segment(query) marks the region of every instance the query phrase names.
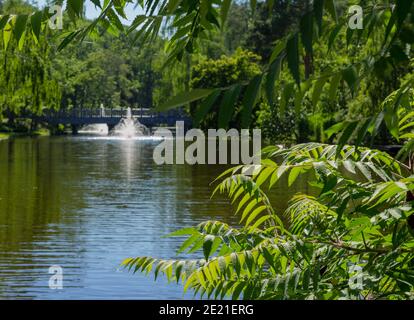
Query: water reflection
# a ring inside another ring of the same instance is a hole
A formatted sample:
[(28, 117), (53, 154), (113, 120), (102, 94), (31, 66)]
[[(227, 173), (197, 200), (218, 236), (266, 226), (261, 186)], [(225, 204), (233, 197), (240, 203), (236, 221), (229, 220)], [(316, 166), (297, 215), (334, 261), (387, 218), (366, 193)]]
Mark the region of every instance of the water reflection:
[[(78, 189), (68, 193), (62, 194), (67, 180), (80, 178), (77, 170), (57, 171), (53, 159), (57, 158), (61, 159), (64, 167), (66, 151), (61, 144), (51, 149), (48, 140), (22, 140), (21, 143), (0, 143), (0, 174), (2, 181), (0, 189), (0, 289), (3, 297), (27, 295), (32, 296), (28, 289), (36, 286), (36, 281), (48, 280), (47, 269), (50, 261), (60, 264), (69, 261), (66, 268), (69, 273), (74, 269), (79, 269), (82, 257), (80, 251), (74, 248), (82, 245), (76, 235), (77, 225), (76, 221), (70, 224), (74, 232), (61, 232), (61, 223), (68, 224), (65, 220), (65, 212), (86, 206)], [(68, 245), (75, 249), (69, 252), (65, 249)], [(69, 276), (68, 286), (72, 285), (72, 280)]]
[[(213, 187), (209, 183), (226, 168), (220, 165), (156, 165), (152, 158), (153, 148), (160, 142), (149, 138), (124, 139), (117, 137), (81, 137), (24, 138), (0, 142), (0, 298), (91, 299), (158, 299), (183, 298), (182, 287), (161, 281), (156, 283), (150, 278), (118, 271), (119, 264), (125, 257), (143, 255), (167, 258), (174, 258), (181, 239), (160, 237), (182, 227), (191, 226), (208, 219), (219, 219), (235, 225), (239, 219), (234, 216), (229, 202), (223, 197), (210, 198)], [(64, 290), (50, 290), (48, 286), (48, 269), (52, 264), (64, 267)], [(274, 189), (271, 196), (277, 208), (281, 211), (286, 205), (286, 181), (282, 181), (281, 185)], [(290, 193), (308, 188), (306, 181), (297, 180)]]
[[(123, 258), (133, 255), (150, 255), (164, 257), (174, 257), (179, 240), (159, 237), (182, 227), (188, 226), (212, 217), (233, 221), (227, 202), (223, 200), (209, 201), (211, 190), (209, 183), (221, 170), (217, 168), (181, 166), (158, 166), (153, 163), (152, 150), (157, 142), (149, 139), (122, 140), (118, 139), (95, 139), (81, 137), (77, 138), (56, 138), (18, 139), (0, 143), (0, 225), (0, 298), (168, 298), (182, 298), (182, 288), (164, 283), (154, 283), (151, 279), (118, 271), (118, 264)], [(53, 264), (61, 265), (64, 269), (64, 289), (60, 291), (48, 289), (48, 267)]]

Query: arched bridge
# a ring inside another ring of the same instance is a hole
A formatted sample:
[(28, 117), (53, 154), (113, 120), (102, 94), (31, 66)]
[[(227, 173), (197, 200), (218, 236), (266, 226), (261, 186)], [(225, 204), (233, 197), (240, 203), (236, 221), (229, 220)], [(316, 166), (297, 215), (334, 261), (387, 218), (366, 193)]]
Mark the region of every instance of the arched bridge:
[[(45, 110), (42, 115), (32, 117), (39, 122), (45, 122), (51, 125), (56, 125), (60, 124), (67, 125), (71, 125), (75, 133), (80, 126), (91, 124), (107, 124), (110, 131), (123, 118), (127, 117), (128, 108), (117, 108), (117, 109), (101, 108), (91, 109), (75, 108), (68, 110), (60, 110), (56, 111), (52, 110)], [(165, 112), (155, 112), (151, 109), (145, 108), (135, 108), (130, 110), (131, 116), (144, 125), (150, 128), (162, 126), (167, 126), (171, 127), (176, 125), (176, 121), (184, 121), (186, 127), (191, 126), (191, 119), (180, 110), (176, 110)]]

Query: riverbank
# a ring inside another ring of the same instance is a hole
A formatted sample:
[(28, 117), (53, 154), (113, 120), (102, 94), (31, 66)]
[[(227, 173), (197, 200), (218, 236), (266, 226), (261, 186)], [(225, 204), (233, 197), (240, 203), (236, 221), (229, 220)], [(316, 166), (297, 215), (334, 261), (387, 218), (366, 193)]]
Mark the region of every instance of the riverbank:
[(10, 134), (8, 133), (0, 133), (0, 141), (3, 140), (5, 140), (9, 138), (10, 136)]
[(38, 136), (50, 136), (51, 134), (50, 130), (43, 128), (38, 130), (30, 132), (0, 132), (0, 141), (8, 139), (12, 137), (28, 137), (33, 136), (31, 137)]

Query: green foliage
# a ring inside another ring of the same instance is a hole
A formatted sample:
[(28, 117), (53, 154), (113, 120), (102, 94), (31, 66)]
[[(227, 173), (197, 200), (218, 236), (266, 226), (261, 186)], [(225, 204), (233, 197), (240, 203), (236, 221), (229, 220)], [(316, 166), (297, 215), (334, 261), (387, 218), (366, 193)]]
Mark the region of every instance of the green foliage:
[(268, 61), (271, 56), (273, 51), (274, 43), (287, 35), (297, 27), (299, 19), (306, 8), (306, 1), (274, 1), (272, 8), (269, 11), (269, 5), (265, 2), (258, 2), (254, 17), (246, 36), (246, 47), (250, 50), (260, 55), (263, 59), (263, 61)]
[(309, 121), (306, 119), (305, 115), (298, 115), (294, 112), (290, 110), (282, 114), (280, 110), (275, 106), (271, 107), (265, 102), (262, 102), (259, 106), (257, 113), (256, 127), (261, 128), (262, 138), (267, 140), (272, 143), (288, 143), (303, 142), (309, 140), (309, 136), (311, 135), (311, 129)]
[[(242, 49), (237, 49), (235, 53), (231, 56), (223, 56), (219, 59), (203, 59), (193, 67), (192, 72), (191, 87), (196, 91), (203, 89), (210, 89), (210, 92), (204, 91), (208, 93), (215, 94), (216, 92), (225, 91), (221, 96), (221, 100), (216, 98), (214, 102), (198, 106), (194, 105), (192, 112), (196, 119), (201, 119), (199, 113), (206, 115), (200, 125), (205, 128), (209, 128), (218, 126), (221, 127), (227, 126), (231, 119), (234, 127), (240, 126), (241, 119), (236, 119), (241, 116), (237, 113), (232, 116), (231, 105), (235, 104), (253, 107), (258, 96), (259, 80), (255, 76), (260, 75), (260, 68), (258, 64), (260, 57), (253, 53)], [(256, 79), (256, 86), (253, 80), (251, 83), (255, 88), (243, 86), (243, 91), (239, 83), (248, 84), (251, 79)], [(183, 99), (181, 105), (191, 101), (188, 99)], [(248, 118), (245, 122), (249, 122), (251, 112), (248, 112)], [(208, 106), (208, 117), (206, 111), (206, 106)], [(217, 88), (213, 91), (209, 88)], [(175, 104), (168, 102), (170, 106)], [(249, 94), (245, 94), (244, 91), (249, 92)], [(194, 95), (187, 95), (190, 98)], [(232, 88), (228, 91), (225, 89)]]
[[(238, 167), (228, 170), (220, 177), (216, 192), (226, 193), (237, 209), (242, 227), (235, 228), (212, 220), (173, 234), (187, 237), (180, 252), (198, 252), (202, 258), (189, 260), (165, 260), (148, 257), (129, 258), (122, 263), (131, 270), (166, 275), (170, 281), (184, 282), (184, 288), (214, 298), (275, 299), (412, 299), (414, 280), (413, 260), (414, 256), (412, 195), (414, 184), (409, 168), (385, 153), (362, 146), (375, 138), (381, 130), (387, 130), (393, 139), (404, 144), (399, 156), (406, 157), (412, 149), (413, 96), (412, 57), (414, 1), (397, 0), (384, 4), (374, 0), (360, 1), (319, 0), (302, 2), (280, 0), (266, 3), (276, 5), (292, 5), (292, 19), (281, 30), (281, 38), (264, 37), (267, 45), (261, 54), (270, 60), (261, 69), (250, 61), (252, 54), (240, 51), (234, 57), (203, 61), (193, 69), (192, 90), (163, 104), (163, 108), (176, 107), (191, 101), (194, 117), (205, 126), (250, 125), (256, 101), (266, 101), (271, 108), (270, 116), (313, 111), (313, 124), (332, 115), (318, 127), (321, 141), (324, 135), (331, 140), (338, 132), (337, 145), (314, 143), (301, 144), (285, 149), (270, 147), (263, 151), (263, 160), (251, 176), (244, 174), (253, 167)], [(226, 28), (226, 20), (232, 7), (229, 1), (155, 0), (139, 3), (145, 13), (137, 16), (126, 32), (134, 41), (158, 43), (160, 30), (165, 27), (168, 36), (166, 65), (185, 60), (185, 78), (190, 80), (191, 54), (202, 51), (200, 45), (209, 43), (207, 50), (215, 55), (222, 49), (213, 46), (217, 30)], [(17, 16), (1, 15), (0, 20), (4, 52), (11, 50), (24, 51), (26, 42), (40, 43), (41, 34), (47, 34), (46, 13), (20, 12)], [(102, 29), (116, 34), (122, 33), (126, 30), (119, 19), (127, 2), (109, 1), (101, 5), (102, 11), (98, 19), (74, 28), (59, 45), (59, 50)], [(270, 195), (284, 174), (290, 188), (302, 174), (317, 192), (313, 194), (298, 194), (291, 199), (285, 212), (275, 212)], [(348, 29), (347, 6), (351, 4), (363, 4), (365, 26), (363, 30)], [(68, 0), (68, 14), (72, 20), (82, 16), (83, 2)], [(343, 117), (347, 106), (362, 115), (347, 114), (346, 119), (325, 131), (325, 124), (334, 118), (333, 113)], [(129, 71), (119, 68), (115, 74), (126, 96), (136, 89), (135, 82), (130, 92), (123, 81)], [(104, 79), (99, 73), (105, 66), (87, 59), (97, 72), (97, 79)], [(263, 104), (259, 121), (269, 113), (267, 105)], [(264, 5), (259, 4), (259, 16), (263, 17)], [(258, 2), (251, 0), (252, 14)], [(153, 75), (143, 81), (152, 83)], [(195, 100), (204, 100), (198, 106)]]
[[(172, 67), (162, 70), (166, 57), (162, 52), (164, 42), (160, 40), (147, 47), (141, 49), (137, 46), (130, 46), (125, 39), (118, 39), (110, 35), (106, 35), (92, 41), (85, 42), (79, 47), (71, 44), (63, 51), (54, 57), (54, 75), (63, 89), (62, 107), (67, 108), (79, 106), (86, 108), (97, 108), (101, 103), (106, 107), (129, 106), (138, 106), (148, 108), (160, 105), (166, 98), (183, 89), (183, 85), (179, 83), (184, 76), (181, 66)], [(174, 76), (174, 81), (168, 80)]]
[[(41, 18), (37, 15), (32, 17), (32, 24), (35, 29), (36, 38), (29, 38), (24, 41), (19, 41), (25, 38), (25, 32), (22, 27), (28, 21), (27, 14), (35, 9), (22, 1), (5, 2), (3, 6), (4, 13), (15, 12), (21, 14), (26, 14), (12, 18), (8, 15), (2, 16), (12, 20), (2, 19), (2, 23), (6, 29), (0, 35), (0, 59), (2, 66), (0, 74), (0, 120), (4, 113), (11, 124), (18, 115), (23, 112), (41, 113), (44, 108), (57, 108), (60, 95), (60, 91), (56, 81), (51, 77), (52, 64), (48, 58), (51, 50), (47, 35), (38, 35), (39, 25)], [(11, 37), (11, 32), (10, 23), (14, 23), (15, 27), (14, 29), (15, 37)]]
[(378, 134), (381, 125), (385, 125), (389, 133), (399, 142), (405, 144), (398, 156), (406, 157), (408, 153), (412, 151), (412, 145), (410, 140), (412, 137), (411, 133), (406, 129), (411, 130), (411, 111), (414, 105), (413, 101), (414, 79), (413, 75), (408, 75), (400, 88), (394, 91), (382, 102), (380, 112), (364, 119), (360, 120), (345, 121), (338, 123), (327, 130), (329, 136), (340, 132), (338, 143), (340, 147), (345, 144), (355, 140), (357, 146), (367, 140), (373, 141)]
[[(85, 37), (85, 41), (81, 43), (66, 43), (66, 50), (57, 52), (61, 36), (87, 26), (90, 22), (85, 20), (78, 21), (76, 26), (71, 25), (68, 17), (69, 13), (64, 15), (63, 30), (50, 30), (47, 26), (46, 16), (42, 10), (31, 14), (36, 8), (19, 1), (5, 1), (1, 13), (0, 24), (1, 29), (0, 36), (0, 61), (4, 67), (0, 72), (0, 117), (8, 118), (10, 128), (16, 129), (15, 118), (41, 112), (46, 109), (71, 108), (75, 107), (96, 108), (102, 104), (106, 107), (129, 106), (138, 106), (149, 108), (160, 105), (171, 96), (183, 90), (188, 82), (185, 68), (181, 65), (164, 66), (168, 56), (164, 51), (165, 41), (159, 37), (150, 45), (143, 47), (141, 42), (131, 46), (129, 37), (117, 37), (106, 27), (99, 25)], [(25, 22), (31, 21), (31, 29), (24, 32), (20, 29), (16, 31), (24, 41), (18, 41), (6, 27), (12, 21), (9, 14), (24, 14), (30, 17)], [(130, 36), (134, 36), (134, 31)]]
[[(268, 66), (264, 69), (263, 76), (266, 80), (261, 84), (265, 90), (259, 90), (260, 94), (259, 99), (262, 95), (272, 105), (276, 95), (280, 97), (293, 98), (292, 85), (280, 85), (278, 76), (280, 68), (287, 67), (291, 76), (296, 84), (296, 89), (301, 93), (296, 93), (297, 107), (301, 109), (301, 97), (311, 95), (312, 104), (316, 107), (323, 96), (331, 105), (337, 101), (337, 87), (344, 88), (339, 98), (349, 100), (357, 96), (362, 97), (368, 93), (370, 97), (369, 108), (375, 111), (376, 105), (383, 97), (377, 95), (379, 89), (385, 95), (398, 88), (398, 78), (411, 71), (407, 67), (409, 60), (409, 53), (405, 48), (412, 42), (408, 37), (400, 36), (402, 30), (412, 29), (412, 4), (401, 1), (396, 1), (396, 10), (391, 11), (391, 6), (377, 6), (375, 1), (363, 1), (365, 28), (361, 31), (356, 31), (348, 28), (348, 17), (346, 13), (347, 6), (342, 1), (315, 1), (313, 5), (309, 2), (297, 24), (292, 23), (291, 32), (278, 41), (270, 57)], [(324, 61), (328, 52), (328, 58), (333, 57), (333, 63), (329, 64)], [(239, 113), (239, 108), (236, 103), (233, 107), (233, 113)], [(351, 1), (347, 4), (358, 4), (358, 1)], [(361, 88), (365, 88), (365, 92), (360, 92)], [(275, 92), (274, 86), (280, 90)], [(339, 48), (340, 52), (333, 52)], [(301, 60), (303, 56), (303, 67)]]
[(194, 88), (223, 88), (228, 87), (237, 83), (245, 83), (251, 80), (252, 78), (260, 73), (260, 69), (257, 63), (260, 61), (260, 57), (248, 51), (239, 48), (231, 57), (223, 56), (219, 59), (205, 59), (201, 61), (193, 67), (191, 85)]
[[(100, 5), (102, 9), (101, 15), (91, 23), (79, 26), (66, 37), (60, 48), (75, 40), (80, 40), (102, 28), (114, 33), (126, 32), (133, 40), (142, 43), (149, 41), (157, 41), (159, 32), (167, 32), (169, 41), (166, 46), (169, 57), (167, 62), (188, 60), (188, 55), (202, 51), (201, 45), (214, 46), (214, 40), (224, 38), (216, 37), (217, 30), (227, 29), (225, 18), (229, 20), (229, 12), (233, 10), (243, 16), (256, 15), (257, 27), (247, 28), (248, 32), (261, 35), (268, 46), (277, 41), (273, 50), (262, 55), (266, 57), (270, 56), (268, 64), (263, 70), (259, 87), (253, 101), (265, 99), (272, 105), (276, 97), (289, 97), (293, 91), (291, 85), (279, 85), (278, 69), (287, 70), (300, 93), (296, 93), (297, 108), (301, 108), (301, 98), (312, 92), (312, 103), (317, 106), (320, 98), (326, 96), (331, 104), (336, 103), (335, 88), (346, 86), (341, 98), (349, 100), (357, 96), (363, 97), (366, 93), (360, 91), (361, 87), (368, 91), (371, 101), (371, 110), (377, 109), (378, 103), (385, 97), (379, 97), (376, 93), (379, 89), (386, 96), (398, 87), (398, 77), (411, 71), (406, 68), (411, 54), (406, 48), (413, 42), (409, 30), (413, 29), (412, 14), (414, 9), (412, 1), (395, 0), (395, 10), (389, 5), (375, 0), (363, 1), (320, 0), (316, 1), (269, 1), (265, 4), (251, 0), (251, 12), (246, 14), (241, 7), (232, 6), (228, 0), (211, 2), (186, 0), (178, 1), (173, 0), (165, 1), (154, 0), (139, 4), (145, 12), (138, 15), (127, 31), (120, 23), (119, 18), (124, 16), (123, 10), (127, 2), (110, 1)], [(25, 20), (30, 34), (38, 32), (38, 24), (31, 25), (26, 22), (33, 19), (19, 18), (19, 24), (9, 17), (2, 17), (4, 23), (0, 24), (7, 39), (20, 37)], [(348, 20), (347, 7), (352, 4), (361, 4), (363, 8), (365, 27), (361, 30), (348, 29)], [(240, 106), (237, 99), (230, 99), (226, 108), (226, 120), (231, 121), (244, 109), (244, 124), (248, 124), (252, 118), (248, 114), (254, 112), (249, 103)], [(332, 54), (335, 58), (335, 52), (339, 47), (342, 51), (333, 64), (326, 68), (313, 68)], [(74, 20), (82, 15), (82, 2), (69, 5), (69, 16)], [(276, 24), (281, 34), (269, 35), (269, 30), (274, 30)], [(270, 8), (268, 22), (265, 13), (266, 5)], [(246, 86), (242, 78), (237, 85)], [(247, 39), (238, 39), (239, 43), (244, 43)], [(234, 91), (234, 87), (230, 86), (226, 90)], [(375, 82), (371, 81), (374, 74), (377, 78)], [(275, 92), (275, 87), (284, 91)], [(254, 88), (255, 84), (251, 82), (250, 87)], [(187, 80), (190, 75), (187, 69)], [(379, 84), (379, 88), (372, 87)], [(365, 85), (361, 86), (365, 79)]]
[[(402, 299), (413, 298), (414, 286), (413, 268), (414, 246), (412, 218), (413, 210), (412, 204), (406, 200), (407, 193), (414, 189), (412, 177), (402, 177), (404, 168), (390, 156), (376, 150), (347, 146), (341, 149), (334, 145), (314, 144), (301, 144), (288, 149), (268, 148), (264, 150), (265, 158), (252, 176), (244, 176), (242, 166), (231, 169), (224, 173), (216, 190), (227, 194), (236, 207), (244, 227), (234, 228), (217, 221), (209, 221), (194, 227), (175, 232), (174, 236), (188, 236), (179, 251), (192, 252), (203, 251), (204, 259), (180, 260), (161, 260), (147, 257), (131, 258), (124, 260), (123, 265), (133, 271), (163, 273), (170, 281), (184, 282), (184, 288), (212, 298), (275, 299)], [(268, 196), (283, 175), (287, 175), (289, 187), (299, 176), (305, 174), (318, 191), (316, 195), (297, 194), (292, 198), (286, 211), (282, 213), (275, 213)]]
[[(380, 33), (388, 23), (385, 7), (378, 6), (372, 13), (369, 5), (364, 8), (364, 13), (370, 12), (364, 19), (364, 28), (357, 38), (355, 33), (345, 29), (347, 21), (344, 19), (340, 25), (331, 22), (327, 16), (323, 18), (321, 32), (316, 33), (319, 37), (313, 39), (311, 59), (306, 59), (309, 55), (303, 42), (304, 51), (301, 51), (304, 59), (304, 69), (299, 68), (300, 73), (305, 72), (305, 78), (299, 87), (292, 89), (292, 83), (291, 68), (279, 70), (278, 65), (284, 66), (277, 59), (285, 59), (283, 55), (285, 41), (279, 41), (270, 60), (267, 82), (264, 89), (266, 99), (272, 106), (270, 116), (276, 119), (288, 109), (290, 115), (295, 109), (299, 123), (304, 115), (309, 125), (303, 126), (303, 132), (298, 130), (299, 136), (308, 136), (310, 140), (319, 141), (328, 141), (332, 134), (330, 129), (326, 135), (324, 131), (333, 124), (341, 121), (359, 123), (356, 129), (365, 128), (371, 128), (373, 123), (369, 125), (365, 123), (366, 119), (376, 117), (382, 110), (382, 101), (401, 85), (401, 79), (413, 72), (413, 68), (409, 58), (409, 51), (402, 52), (398, 49), (394, 49), (388, 53), (380, 52), (383, 48), (384, 33)], [(388, 133), (385, 126), (379, 121), (376, 134), (373, 139), (367, 139), (365, 134), (351, 134), (347, 143), (396, 144), (396, 136)], [(277, 124), (264, 120), (262, 129), (269, 133)], [(394, 37), (393, 42), (390, 47), (400, 48), (406, 46), (398, 37)], [(273, 140), (280, 142), (290, 142), (289, 138), (285, 141), (274, 131)], [(336, 5), (338, 12), (345, 11), (342, 5)], [(405, 25), (410, 25), (410, 18), (406, 17)], [(378, 34), (375, 34), (374, 27), (378, 27)], [(306, 78), (306, 70), (311, 71)], [(344, 128), (336, 126), (338, 131)], [(296, 59), (292, 53), (291, 58)], [(264, 114), (268, 113), (265, 109)]]
[[(413, 203), (414, 181), (409, 168), (386, 153), (360, 146), (366, 132), (373, 135), (383, 121), (392, 135), (404, 143), (401, 155), (413, 149), (412, 129), (414, 125), (412, 76), (408, 76), (399, 88), (384, 100), (380, 114), (361, 122), (351, 121), (337, 124), (326, 133), (340, 132), (338, 145), (314, 143), (299, 144), (286, 149), (272, 146), (264, 149), (262, 164), (254, 167), (253, 175), (245, 175), (248, 169), (251, 173), (252, 166), (240, 166), (227, 170), (218, 178), (220, 182), (215, 191), (227, 194), (232, 203), (237, 206), (236, 213), (241, 215), (240, 223), (244, 227), (233, 229), (218, 222), (207, 222), (208, 229), (203, 228), (204, 224), (173, 233), (175, 235), (190, 235), (181, 248), (193, 252), (203, 248), (204, 259), (194, 260), (160, 260), (144, 257), (126, 259), (123, 264), (134, 271), (149, 272), (153, 266), (170, 280), (183, 281), (185, 290), (191, 289), (196, 293), (216, 298), (277, 299), (414, 299), (414, 214)], [(270, 195), (283, 176), (287, 176), (287, 183), (290, 188), (301, 175), (306, 175), (307, 182), (317, 190), (314, 194), (298, 194), (292, 197), (285, 212), (275, 212)], [(345, 145), (356, 132), (356, 146)]]

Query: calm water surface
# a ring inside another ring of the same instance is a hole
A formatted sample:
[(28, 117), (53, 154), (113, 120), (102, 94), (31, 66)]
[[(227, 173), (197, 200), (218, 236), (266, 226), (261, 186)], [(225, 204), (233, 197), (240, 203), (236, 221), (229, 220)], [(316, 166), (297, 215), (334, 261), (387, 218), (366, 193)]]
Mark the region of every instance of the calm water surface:
[[(126, 140), (102, 137), (59, 137), (21, 138), (0, 142), (0, 299), (172, 299), (191, 298), (192, 294), (184, 296), (181, 286), (167, 283), (164, 279), (154, 282), (152, 277), (129, 273), (118, 268), (123, 259), (132, 256), (152, 256), (166, 258), (177, 258), (176, 251), (182, 239), (160, 237), (180, 228), (191, 226), (208, 219), (219, 219), (235, 225), (237, 220), (229, 203), (224, 197), (216, 197), (210, 200), (212, 189), (210, 182), (225, 168), (218, 165), (168, 165), (158, 166), (152, 160), (152, 150), (160, 142), (149, 139), (138, 139)], [(52, 264), (63, 267), (63, 290), (49, 290), (49, 268)], [(283, 207), (286, 200), (285, 187), (276, 188), (276, 202)]]

